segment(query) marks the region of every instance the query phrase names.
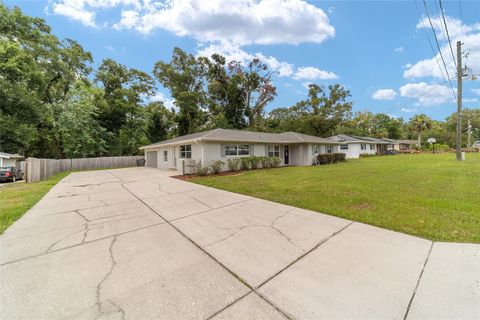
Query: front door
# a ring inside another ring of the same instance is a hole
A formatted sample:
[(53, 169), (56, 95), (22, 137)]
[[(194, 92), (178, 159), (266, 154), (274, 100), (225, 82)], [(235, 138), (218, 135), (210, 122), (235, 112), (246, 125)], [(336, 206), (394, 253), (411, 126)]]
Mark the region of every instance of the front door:
[(290, 146), (286, 145), (284, 147), (284, 164), (287, 165), (289, 164), (289, 147)]

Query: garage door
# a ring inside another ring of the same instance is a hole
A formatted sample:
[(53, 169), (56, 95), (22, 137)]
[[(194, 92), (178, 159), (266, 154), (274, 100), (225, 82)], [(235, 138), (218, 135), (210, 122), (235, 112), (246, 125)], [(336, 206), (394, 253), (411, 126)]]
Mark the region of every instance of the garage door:
[(146, 154), (146, 166), (151, 167), (157, 168), (157, 151), (147, 151)]

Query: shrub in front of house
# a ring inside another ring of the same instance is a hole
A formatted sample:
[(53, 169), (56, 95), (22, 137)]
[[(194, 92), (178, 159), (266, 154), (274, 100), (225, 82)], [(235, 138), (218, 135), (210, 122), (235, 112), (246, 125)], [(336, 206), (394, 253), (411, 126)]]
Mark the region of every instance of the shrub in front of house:
[(228, 170), (232, 171), (236, 171), (240, 170), (241, 160), (239, 159), (229, 159), (228, 158), (227, 163)]
[(271, 167), (278, 167), (280, 165), (281, 161), (282, 160), (278, 157), (271, 157)]
[(199, 176), (204, 176), (208, 174), (209, 170), (209, 166), (203, 165), (201, 161), (199, 161), (196, 165), (196, 174)]
[(211, 171), (215, 174), (217, 174), (221, 172), (223, 167), (225, 163), (223, 161), (219, 160), (214, 160), (216, 161), (212, 161), (210, 165)]
[(318, 163), (321, 165), (332, 164), (345, 161), (345, 154), (343, 153), (332, 153), (330, 154), (319, 154), (317, 157)]
[(250, 157), (250, 165), (251, 169), (255, 169), (259, 168), (260, 164), (261, 164), (261, 160), (260, 157), (255, 156), (251, 156), (253, 157)]
[(240, 158), (240, 166), (241, 170), (249, 170), (250, 168), (250, 162), (251, 164), (250, 158), (252, 157), (244, 157)]
[(270, 168), (270, 158), (268, 157), (259, 157), (259, 161), (263, 169), (264, 168)]

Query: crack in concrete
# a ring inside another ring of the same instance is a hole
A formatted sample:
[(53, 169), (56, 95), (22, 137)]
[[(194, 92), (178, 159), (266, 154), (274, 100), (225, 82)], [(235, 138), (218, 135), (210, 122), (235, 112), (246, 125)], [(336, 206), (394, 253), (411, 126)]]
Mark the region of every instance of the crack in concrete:
[(67, 236), (63, 237), (60, 239), (56, 241), (49, 246), (44, 253), (45, 254), (49, 253), (52, 249), (52, 248), (58, 244), (62, 241), (72, 236), (81, 232), (83, 232), (83, 230), (79, 230), (69, 234)]
[(96, 319), (103, 315), (107, 315), (113, 313), (120, 312), (123, 320), (125, 316), (125, 311), (117, 304), (110, 300), (105, 300), (110, 302), (117, 310), (114, 312), (109, 311), (105, 311), (103, 306), (104, 302), (101, 301), (101, 295), (102, 287), (105, 282), (112, 274), (118, 262), (115, 259), (113, 249), (114, 245), (119, 237), (116, 234), (112, 240), (109, 247), (109, 251), (111, 263), (110, 269), (107, 273), (97, 285), (96, 288), (96, 304), (98, 312)]
[(426, 257), (421, 271), (415, 287), (413, 291), (412, 295), (407, 306), (407, 307), (403, 320), (406, 320), (408, 316), (410, 309), (416, 294), (418, 288), (420, 284), (421, 279), (425, 270), (430, 256), (433, 248), (434, 242), (432, 241), (428, 252)]
[(213, 209), (215, 208), (206, 203), (202, 201), (201, 201), (192, 195), (187, 192), (184, 194), (187, 195), (187, 196), (200, 204), (205, 206), (211, 209)]
[(261, 227), (270, 228), (277, 232), (277, 233), (285, 239), (292, 245), (303, 252), (306, 252), (306, 250), (297, 244), (289, 237), (286, 234), (276, 227), (273, 225), (281, 218), (282, 218), (288, 214), (296, 208), (292, 208), (288, 210), (288, 211), (277, 217), (272, 221), (270, 225), (262, 224), (255, 224), (245, 225), (238, 228), (234, 228), (237, 229), (231, 234), (223, 238), (208, 244), (204, 245), (204, 247), (208, 247), (220, 243), (233, 237), (237, 234), (243, 230), (253, 227)]
[(8, 265), (26, 260), (33, 259), (44, 255), (66, 250), (80, 246), (86, 244), (88, 244), (101, 241), (110, 238), (130, 233), (157, 226), (166, 223), (166, 221), (161, 221), (163, 222), (156, 223), (146, 226), (114, 234), (103, 237), (96, 239), (83, 242), (85, 243), (80, 243), (69, 246), (62, 248), (49, 251), (51, 252), (34, 255), (5, 262), (0, 264), (0, 266)]
[(255, 291), (259, 289), (271, 280), (286, 270), (294, 264), (296, 263), (325, 243), (342, 232), (347, 228), (353, 224), (354, 222), (352, 221), (345, 226), (334, 232), (329, 236), (326, 237), (321, 240), (313, 247), (309, 250), (305, 252), (300, 256), (296, 259), (287, 265), (279, 271), (267, 279), (255, 288)]

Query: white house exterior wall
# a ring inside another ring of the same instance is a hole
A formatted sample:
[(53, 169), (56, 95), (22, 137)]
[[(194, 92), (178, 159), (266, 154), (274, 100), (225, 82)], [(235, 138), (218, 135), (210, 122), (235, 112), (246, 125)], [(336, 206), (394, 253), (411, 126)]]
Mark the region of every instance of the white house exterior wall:
[(359, 158), (361, 154), (375, 155), (377, 150), (376, 149), (376, 144), (372, 144), (375, 145), (375, 149), (371, 150), (370, 143), (366, 143), (366, 150), (361, 150), (361, 143), (348, 143), (348, 150), (343, 150), (338, 147), (338, 152), (340, 153), (344, 153), (346, 154), (346, 158)]
[[(228, 156), (222, 157), (221, 152), (221, 148), (222, 144), (247, 144), (254, 147), (250, 154), (251, 156), (266, 156), (266, 148), (270, 145), (280, 145), (280, 157), (281, 161), (280, 166), (285, 165), (284, 160), (284, 148), (285, 144), (270, 144), (239, 142), (203, 142), (201, 143), (186, 143), (191, 145), (192, 151), (192, 155), (191, 159), (197, 163), (200, 161), (205, 164), (209, 165), (212, 161), (219, 160), (225, 162), (229, 159), (243, 157), (241, 156)], [(143, 150), (147, 152), (157, 151), (157, 167), (163, 169), (168, 169), (175, 168), (180, 171), (182, 170), (182, 163), (184, 159), (180, 159), (180, 144), (178, 145), (154, 148)], [(314, 157), (312, 152), (313, 148), (313, 144), (287, 144), (289, 147), (289, 165), (300, 166), (307, 166), (312, 165)], [(320, 145), (320, 153), (326, 153), (326, 145)], [(167, 151), (167, 162), (164, 158), (164, 151)], [(333, 152), (338, 152), (336, 145)]]

